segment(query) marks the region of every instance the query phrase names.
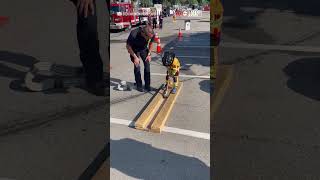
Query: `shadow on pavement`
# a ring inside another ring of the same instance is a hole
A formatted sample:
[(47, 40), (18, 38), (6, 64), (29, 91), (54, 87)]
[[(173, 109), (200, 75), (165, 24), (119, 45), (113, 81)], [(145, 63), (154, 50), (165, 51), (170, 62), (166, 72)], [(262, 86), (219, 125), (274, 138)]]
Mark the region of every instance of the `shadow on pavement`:
[(111, 140), (110, 144), (111, 154), (111, 165), (110, 167), (122, 172), (122, 173), (134, 178), (147, 180), (152, 179), (154, 180), (159, 179), (181, 179), (186, 180), (205, 179), (209, 179), (210, 169), (207, 165), (198, 159), (193, 157), (189, 157), (165, 150), (159, 149), (151, 146), (151, 145), (136, 141), (131, 139), (126, 138), (119, 140)]
[(318, 58), (306, 58), (297, 60), (288, 64), (283, 70), (289, 77), (290, 78), (287, 82), (287, 86), (294, 91), (305, 96), (316, 100), (320, 100), (320, 57)]
[(202, 80), (200, 83), (199, 81), (200, 89), (205, 92), (210, 93), (210, 89), (211, 91), (210, 87), (211, 89), (210, 82), (212, 81), (208, 80)]

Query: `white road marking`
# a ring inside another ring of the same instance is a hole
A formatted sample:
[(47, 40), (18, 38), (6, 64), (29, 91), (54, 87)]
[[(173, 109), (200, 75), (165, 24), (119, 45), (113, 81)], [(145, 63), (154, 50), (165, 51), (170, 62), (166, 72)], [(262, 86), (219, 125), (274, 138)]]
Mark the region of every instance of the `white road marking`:
[[(210, 76), (204, 76), (190, 75), (179, 74), (179, 77), (182, 77), (195, 78), (210, 79)], [(151, 75), (160, 76), (165, 76), (168, 74), (156, 73), (151, 73)]]
[(208, 42), (209, 41), (210, 43), (210, 39), (208, 36), (208, 39), (202, 39), (192, 38), (188, 38), (180, 40), (177, 41), (179, 42), (200, 42), (207, 41)]
[(176, 46), (176, 48), (211, 48), (211, 46)]
[[(182, 135), (199, 138), (202, 139), (210, 140), (210, 133), (206, 133), (189, 130), (177, 128), (171, 127), (164, 127), (163, 130), (165, 132), (167, 132)], [(132, 127), (134, 127), (134, 122), (132, 121), (122, 119), (114, 118), (110, 118), (110, 123), (124, 125)]]
[[(320, 53), (320, 47), (312, 46), (295, 46), (283, 45), (257, 44), (239, 43), (224, 43), (222, 42), (219, 46), (219, 47), (236, 48), (249, 49), (268, 50), (288, 51), (309, 52), (318, 53)], [(213, 46), (176, 46), (176, 48), (213, 48)]]
[(164, 127), (163, 130), (164, 132), (168, 132), (182, 135), (194, 137), (203, 139), (210, 140), (210, 135), (209, 133), (205, 133), (189, 130), (182, 129), (178, 128), (168, 127)]
[(320, 47), (308, 46), (298, 46), (280, 45), (275, 45), (261, 44), (257, 44), (239, 43), (221, 43), (220, 47), (237, 48), (253, 49), (266, 50), (275, 50), (288, 51), (292, 51), (309, 52), (313, 52), (320, 53)]
[(178, 58), (197, 58), (206, 59), (210, 59), (210, 56), (181, 56), (177, 55)]
[[(190, 58), (205, 59), (209, 59), (212, 57), (208, 56), (185, 56), (181, 55), (183, 56), (177, 55), (175, 55), (179, 58)], [(161, 56), (160, 55), (156, 55), (152, 57), (159, 57), (157, 58), (161, 59)]]

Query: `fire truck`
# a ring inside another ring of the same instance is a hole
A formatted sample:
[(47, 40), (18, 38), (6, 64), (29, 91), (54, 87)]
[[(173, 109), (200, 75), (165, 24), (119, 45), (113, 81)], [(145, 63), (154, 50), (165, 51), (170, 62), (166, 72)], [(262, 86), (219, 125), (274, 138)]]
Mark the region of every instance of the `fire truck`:
[(138, 12), (135, 9), (132, 3), (128, 2), (113, 2), (115, 3), (111, 3), (110, 14), (110, 29), (116, 29), (120, 30), (128, 28), (129, 29), (133, 28), (131, 27), (137, 25), (140, 23)]
[(139, 8), (140, 23), (145, 24), (147, 24), (148, 20), (148, 17), (151, 12), (151, 9), (149, 8)]

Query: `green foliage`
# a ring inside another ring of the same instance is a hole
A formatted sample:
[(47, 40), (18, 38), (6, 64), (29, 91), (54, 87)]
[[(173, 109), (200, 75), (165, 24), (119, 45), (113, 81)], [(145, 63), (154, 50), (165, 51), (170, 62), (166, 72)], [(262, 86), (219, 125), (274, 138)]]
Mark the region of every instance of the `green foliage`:
[(166, 7), (171, 6), (173, 1), (174, 0), (163, 0), (163, 6)]
[(152, 1), (150, 0), (140, 0), (140, 6), (143, 7), (152, 7), (153, 5)]
[(188, 4), (193, 5), (198, 4), (198, 0), (188, 0)]

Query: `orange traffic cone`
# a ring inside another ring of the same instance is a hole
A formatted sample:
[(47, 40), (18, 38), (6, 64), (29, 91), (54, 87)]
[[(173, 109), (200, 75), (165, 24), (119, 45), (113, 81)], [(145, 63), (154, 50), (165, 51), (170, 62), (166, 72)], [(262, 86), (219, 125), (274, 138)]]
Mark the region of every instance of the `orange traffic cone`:
[(157, 34), (156, 32), (154, 41), (157, 42), (158, 42), (159, 38), (158, 33)]
[(2, 16), (0, 16), (0, 26), (2, 26), (8, 23), (8, 17)]
[(180, 29), (179, 27), (179, 30), (178, 37), (182, 37), (181, 27)]
[(160, 37), (158, 37), (157, 42), (159, 45), (160, 43)]
[(161, 47), (160, 39), (159, 38), (157, 45), (157, 53), (160, 54), (162, 50)]

